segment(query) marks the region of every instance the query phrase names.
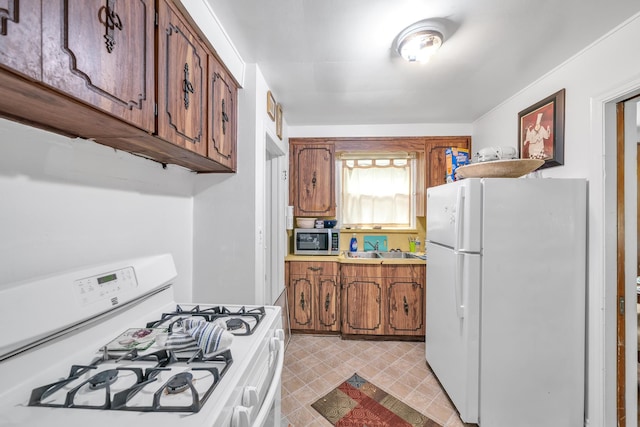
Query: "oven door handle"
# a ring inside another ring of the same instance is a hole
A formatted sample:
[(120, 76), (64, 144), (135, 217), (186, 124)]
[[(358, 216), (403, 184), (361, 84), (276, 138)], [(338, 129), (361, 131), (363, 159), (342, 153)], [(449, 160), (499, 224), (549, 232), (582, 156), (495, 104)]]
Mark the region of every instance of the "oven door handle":
[[(259, 412), (252, 426), (253, 427), (264, 427), (271, 408), (276, 400), (282, 397), (275, 395), (281, 393), (281, 377), (284, 359), (284, 335), (282, 330), (277, 330), (275, 337), (271, 338), (271, 344), (275, 346), (278, 354), (275, 368), (271, 383)], [(277, 403), (278, 412), (281, 404)], [(274, 416), (279, 417), (279, 413)]]

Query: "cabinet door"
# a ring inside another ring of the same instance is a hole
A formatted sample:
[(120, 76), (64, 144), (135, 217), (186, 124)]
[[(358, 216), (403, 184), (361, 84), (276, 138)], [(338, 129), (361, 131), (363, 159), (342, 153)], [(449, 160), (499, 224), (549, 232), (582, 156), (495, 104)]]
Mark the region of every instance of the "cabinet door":
[(161, 138), (206, 157), (207, 149), (206, 120), (205, 121), (207, 84), (206, 74), (208, 55), (207, 51), (171, 3), (167, 0), (159, 0), (158, 59), (158, 134)]
[(312, 298), (313, 284), (309, 278), (298, 276), (291, 274), (288, 293), (289, 298), (290, 324), (292, 329), (313, 330), (315, 326), (313, 319), (313, 296)]
[(347, 334), (358, 334), (377, 335), (384, 334), (384, 327), (385, 321), (384, 317), (382, 299), (384, 295), (382, 279), (380, 275), (380, 267), (376, 265), (343, 265), (341, 273), (342, 289), (342, 333)]
[[(42, 2), (42, 13), (47, 18), (42, 21), (43, 37), (42, 49), (43, 59), (43, 82), (94, 107), (118, 117), (144, 130), (151, 132), (155, 131), (154, 114), (154, 25), (155, 9), (153, 0), (87, 0), (83, 1), (47, 0)], [(96, 136), (100, 136), (100, 130), (96, 129)]]
[(317, 306), (316, 310), (317, 316), (317, 320), (316, 329), (320, 331), (340, 331), (339, 316), (339, 296), (336, 276), (319, 276), (316, 285), (316, 300)]
[(41, 44), (42, 40), (41, 29), (41, 7), (40, 0), (5, 0), (0, 2), (0, 65), (1, 65), (35, 80), (41, 80)]
[(335, 216), (335, 183), (334, 144), (292, 144), (292, 149), (290, 169), (293, 175), (290, 184), (290, 199), (294, 205), (294, 216)]
[(470, 148), (470, 142), (468, 137), (459, 137), (461, 138), (456, 138), (437, 140), (431, 140), (427, 141), (426, 146), (426, 187), (432, 187), (446, 183), (446, 173), (445, 150), (450, 147)]
[(385, 287), (387, 294), (386, 308), (388, 319), (386, 330), (386, 335), (398, 335), (425, 336), (425, 314), (424, 310), (425, 302), (425, 277), (426, 271), (424, 266), (386, 265), (382, 268), (385, 276)]
[(236, 171), (237, 110), (236, 101), (237, 88), (235, 83), (214, 56), (209, 55), (209, 75), (208, 82), (210, 90), (208, 98), (209, 124), (208, 157), (227, 167), (232, 171)]

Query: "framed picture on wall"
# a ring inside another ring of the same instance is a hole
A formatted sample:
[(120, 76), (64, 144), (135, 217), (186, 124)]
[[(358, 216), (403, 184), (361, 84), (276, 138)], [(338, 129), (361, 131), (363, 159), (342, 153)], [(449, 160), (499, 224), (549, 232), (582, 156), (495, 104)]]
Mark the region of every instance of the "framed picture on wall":
[(282, 113), (283, 115), (281, 103), (280, 105), (279, 102), (276, 107), (276, 134), (279, 139), (282, 140)]
[(541, 168), (564, 165), (564, 131), (565, 109), (565, 88), (518, 113), (519, 122), (518, 127), (518, 134), (521, 159), (541, 159), (545, 161)]
[(275, 100), (271, 91), (268, 91), (267, 96), (267, 113), (273, 122), (274, 119), (275, 121)]

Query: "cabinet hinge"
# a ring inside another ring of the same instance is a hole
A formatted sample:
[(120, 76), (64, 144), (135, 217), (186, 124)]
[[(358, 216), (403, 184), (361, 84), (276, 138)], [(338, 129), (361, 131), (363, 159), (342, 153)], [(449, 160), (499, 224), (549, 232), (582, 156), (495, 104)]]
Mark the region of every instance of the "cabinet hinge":
[(625, 300), (624, 296), (620, 296), (622, 297), (619, 297), (619, 313), (620, 315), (624, 315), (625, 313)]
[(156, 102), (154, 105), (154, 116), (156, 116), (157, 118), (158, 114), (158, 106)]
[(155, 13), (155, 21), (154, 23), (157, 28), (159, 24), (159, 16), (157, 10)]

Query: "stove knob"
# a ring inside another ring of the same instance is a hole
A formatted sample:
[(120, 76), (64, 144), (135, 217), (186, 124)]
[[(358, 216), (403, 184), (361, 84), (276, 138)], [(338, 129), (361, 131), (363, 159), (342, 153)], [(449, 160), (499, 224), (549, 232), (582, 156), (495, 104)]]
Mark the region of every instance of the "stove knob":
[(236, 406), (233, 411), (231, 427), (250, 427), (250, 409), (243, 406)]
[(251, 407), (255, 406), (258, 402), (258, 392), (256, 387), (252, 386), (246, 386), (243, 391), (242, 401), (242, 405), (246, 407)]
[(284, 331), (283, 329), (276, 329), (274, 335), (277, 338), (282, 341), (284, 341), (285, 338)]

